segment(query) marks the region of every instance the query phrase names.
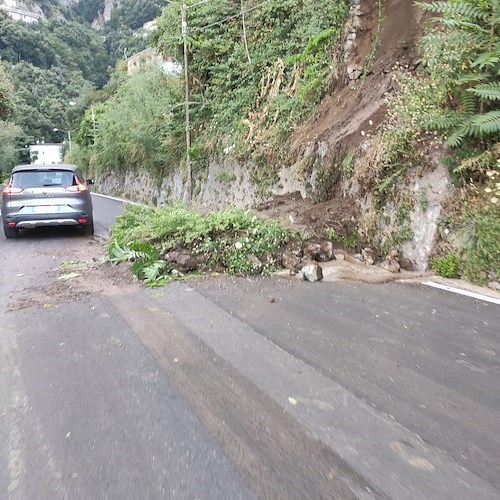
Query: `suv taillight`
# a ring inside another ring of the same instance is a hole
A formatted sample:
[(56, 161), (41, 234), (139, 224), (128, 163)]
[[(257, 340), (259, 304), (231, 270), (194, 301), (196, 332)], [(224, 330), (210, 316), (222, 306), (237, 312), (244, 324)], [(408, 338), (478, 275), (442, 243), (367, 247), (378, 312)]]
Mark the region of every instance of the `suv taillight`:
[(75, 176), (76, 182), (77, 183), (66, 188), (67, 191), (74, 192), (80, 192), (87, 191), (88, 189), (88, 187), (84, 184), (76, 177)]
[(8, 184), (7, 185), (3, 190), (3, 194), (18, 194), (22, 192), (24, 190), (21, 188), (12, 186), (12, 179), (10, 179)]

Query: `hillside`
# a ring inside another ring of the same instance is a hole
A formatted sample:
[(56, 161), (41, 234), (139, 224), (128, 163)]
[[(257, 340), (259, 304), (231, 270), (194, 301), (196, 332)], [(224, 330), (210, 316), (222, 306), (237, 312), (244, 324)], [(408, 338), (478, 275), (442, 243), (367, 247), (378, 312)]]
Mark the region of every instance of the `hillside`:
[[(118, 61), (146, 48), (149, 42), (148, 33), (142, 30), (142, 24), (152, 19), (161, 12), (161, 6), (166, 2), (125, 0), (121, 2), (108, 1), (48, 0), (29, 2), (14, 0), (0, 0), (0, 61), (14, 86), (16, 103), (11, 122), (21, 129), (16, 135), (17, 149), (22, 150), (24, 145), (40, 140), (47, 142), (59, 142), (66, 138), (68, 131), (76, 129), (95, 89), (102, 88), (109, 79), (110, 73)], [(7, 169), (20, 159), (11, 153), (8, 158), (3, 158), (3, 168)], [(14, 130), (12, 125), (4, 125), (5, 129)]]
[[(175, 74), (165, 74), (145, 57), (143, 69), (130, 76), (120, 63), (103, 89), (90, 94), (69, 160), (81, 164), (96, 177), (100, 190), (159, 205), (189, 199), (202, 210), (255, 207), (263, 214), (280, 219), (316, 237), (326, 237), (363, 258), (364, 247), (384, 265), (425, 270), (431, 266), (445, 277), (459, 276), (498, 288), (500, 254), (499, 175), (500, 90), (498, 83), (500, 52), (497, 2), (472, 0), (428, 4), (402, 0), (344, 0), (333, 3), (327, 0), (250, 1), (244, 4), (215, 0), (211, 2), (189, 2), (187, 47), (190, 95), (190, 148), (186, 151), (183, 79)], [(184, 63), (179, 7), (170, 4), (158, 20), (152, 41), (165, 58)]]

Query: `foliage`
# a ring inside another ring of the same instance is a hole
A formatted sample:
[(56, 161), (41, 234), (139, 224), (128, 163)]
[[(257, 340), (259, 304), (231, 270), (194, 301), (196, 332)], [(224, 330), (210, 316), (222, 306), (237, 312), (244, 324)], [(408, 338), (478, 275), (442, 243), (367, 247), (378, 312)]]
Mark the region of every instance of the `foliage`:
[(91, 23), (98, 17), (98, 13), (103, 11), (105, 6), (105, 0), (79, 0), (77, 4), (73, 8), (75, 14), (82, 17), (86, 22)]
[(21, 131), (20, 127), (11, 122), (0, 120), (0, 183), (3, 179), (3, 176), (9, 173), (12, 168), (18, 163), (19, 153), (18, 141), (21, 136)]
[(131, 28), (122, 24), (120, 24), (113, 28), (113, 27), (107, 25), (105, 28), (105, 46), (108, 54), (110, 67), (114, 67), (119, 60), (123, 60), (145, 49), (149, 46), (149, 35), (146, 33), (142, 33), (137, 36)]
[(493, 274), (497, 279), (500, 275), (500, 210), (496, 207), (488, 207), (488, 209), (479, 209), (471, 213), (467, 214), (463, 217), (461, 231), (464, 236), (465, 241), (465, 245), (462, 258), (463, 260), (463, 273), (465, 277), (477, 283), (484, 284), (487, 280), (487, 273)]
[(437, 274), (440, 276), (448, 278), (457, 278), (460, 262), (460, 258), (456, 255), (450, 251), (446, 256), (442, 257), (437, 257), (432, 260), (432, 265)]
[[(205, 255), (203, 271), (224, 268), (230, 273), (259, 273), (261, 269), (250, 256), (258, 257), (265, 253), (274, 254), (283, 246), (288, 243), (293, 234), (285, 229), (276, 221), (261, 219), (249, 212), (233, 209), (224, 212), (205, 215), (192, 209), (182, 206), (156, 208), (152, 209), (134, 206), (126, 209), (111, 230), (112, 237), (110, 247), (110, 255), (117, 260), (125, 260), (133, 256), (132, 251), (145, 249), (144, 245), (153, 249), (147, 267), (153, 263), (153, 268), (141, 271), (145, 278), (148, 272), (157, 280), (161, 271), (169, 272), (173, 267), (167, 263), (160, 265), (158, 257), (166, 252), (181, 248), (187, 249), (193, 255)], [(277, 261), (269, 260), (263, 264), (263, 271), (267, 272), (277, 267)]]
[[(91, 84), (83, 78), (80, 72), (72, 71), (62, 67), (54, 67), (50, 69), (43, 69), (26, 62), (21, 62), (12, 67), (11, 76), (15, 88), (16, 100), (15, 121), (31, 138), (30, 143), (39, 138), (48, 142), (52, 141), (57, 142), (65, 138), (65, 131), (71, 128), (71, 118), (69, 102), (92, 89)], [(55, 127), (58, 131), (54, 132)]]
[[(154, 174), (162, 171), (178, 162), (180, 148), (178, 144), (182, 142), (182, 129), (177, 129), (172, 118), (172, 106), (181, 100), (181, 87), (179, 81), (167, 77), (159, 70), (145, 73), (138, 73), (124, 80), (115, 93), (104, 105), (95, 107), (96, 139), (91, 153), (90, 164), (95, 171), (123, 171), (141, 168), (148, 170)], [(78, 132), (77, 139), (80, 145), (88, 145), (93, 137), (94, 133), (89, 113), (87, 113)]]
[(162, 272), (166, 266), (166, 262), (160, 259), (160, 255), (158, 251), (149, 244), (134, 242), (127, 245), (121, 246), (117, 241), (113, 241), (109, 246), (108, 251), (108, 257), (109, 261), (116, 264), (129, 261), (133, 261), (131, 269), (135, 276), (140, 279), (151, 285), (163, 283), (162, 276)]
[(105, 83), (107, 76), (108, 57), (102, 39), (90, 26), (74, 21), (51, 20), (34, 23), (27, 23), (12, 20), (0, 11), (0, 55), (2, 59), (14, 64), (24, 61), (40, 68), (49, 69), (54, 67), (63, 68), (67, 71), (79, 71), (85, 79), (98, 86)]
[[(211, 151), (220, 151), (229, 146), (234, 147), (234, 154), (253, 159), (265, 157), (268, 163), (271, 148), (278, 149), (297, 122), (312, 112), (314, 106), (326, 93), (338, 68), (335, 49), (342, 36), (344, 24), (348, 13), (347, 1), (332, 2), (325, 0), (288, 0), (259, 4), (255, 0), (245, 3), (246, 7), (253, 10), (245, 15), (250, 62), (246, 56), (242, 33), (240, 3), (214, 0), (188, 10), (189, 35), (188, 40), (190, 81), (193, 101), (200, 103), (192, 107), (193, 140)], [(155, 36), (156, 44), (166, 56), (182, 61), (182, 48), (180, 28), (180, 13), (177, 6), (169, 5), (160, 19)]]
[(13, 87), (4, 69), (3, 65), (0, 65), (0, 120), (5, 120), (12, 114), (14, 106), (14, 96)]
[(168, 4), (168, 0), (123, 0), (112, 11), (109, 25), (113, 30), (120, 26), (125, 26), (133, 30), (135, 30), (141, 27), (147, 22), (158, 17), (161, 13), (163, 8)]
[(89, 167), (91, 150), (85, 147), (81, 147), (76, 141), (73, 141), (71, 149), (66, 150), (64, 157), (64, 161), (67, 163), (77, 165), (86, 173), (90, 173)]
[(355, 229), (349, 232), (345, 235), (341, 235), (337, 233), (334, 229), (330, 228), (326, 228), (325, 233), (326, 237), (331, 239), (331, 240), (340, 242), (343, 248), (347, 250), (355, 250), (359, 246), (361, 238), (359, 232)]
[[(68, 130), (74, 129), (94, 87), (102, 87), (108, 79), (108, 68), (119, 60), (147, 47), (150, 37), (142, 32), (138, 37), (131, 28), (148, 21), (160, 12), (163, 1), (138, 2), (134, 0), (123, 1), (114, 19), (118, 22), (107, 24), (104, 37), (95, 30), (89, 24), (104, 7), (103, 0), (81, 1), (70, 8), (65, 7), (55, 0), (44, 0), (39, 4), (48, 18), (32, 24), (13, 20), (0, 10), (0, 58), (8, 63), (8, 73), (12, 81), (17, 102), (14, 119), (21, 127), (29, 143), (39, 139), (48, 142), (59, 142), (65, 138)], [(13, 113), (13, 99), (5, 99), (4, 94), (12, 94), (5, 82), (0, 68), (0, 119), (5, 118), (3, 106), (9, 104), (8, 112)], [(67, 105), (71, 101), (78, 103), (74, 108)]]
[(450, 0), (428, 3), (416, 2), (420, 8), (441, 15), (433, 19), (434, 25), (423, 38), (421, 43), (422, 59), (425, 65), (426, 73), (423, 80), (411, 82), (417, 89), (407, 89), (405, 96), (420, 103), (423, 107), (414, 110), (413, 119), (421, 122), (424, 128), (441, 131), (447, 137), (447, 144), (453, 147), (459, 147), (467, 137), (480, 138), (490, 138), (500, 135), (500, 112), (497, 107), (500, 96), (500, 87), (497, 80), (500, 73), (500, 38), (499, 34), (500, 4), (495, 0)]
[(353, 165), (354, 153), (350, 153), (350, 154), (346, 156), (342, 162), (342, 171), (348, 180), (352, 177), (353, 173)]

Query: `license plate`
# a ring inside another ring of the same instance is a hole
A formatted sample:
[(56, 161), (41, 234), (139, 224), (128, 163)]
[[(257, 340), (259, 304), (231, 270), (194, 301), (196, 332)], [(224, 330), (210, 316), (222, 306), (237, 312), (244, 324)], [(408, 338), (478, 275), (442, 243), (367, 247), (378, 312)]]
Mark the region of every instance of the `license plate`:
[(33, 207), (33, 212), (36, 213), (54, 213), (58, 212), (58, 207), (56, 206), (37, 206)]

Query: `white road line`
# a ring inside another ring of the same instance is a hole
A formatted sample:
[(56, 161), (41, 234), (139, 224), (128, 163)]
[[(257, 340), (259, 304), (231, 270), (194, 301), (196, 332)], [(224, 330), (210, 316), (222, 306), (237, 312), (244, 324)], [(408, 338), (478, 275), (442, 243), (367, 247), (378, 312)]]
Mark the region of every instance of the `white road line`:
[(490, 302), (495, 304), (500, 305), (500, 299), (479, 293), (461, 289), (441, 284), (430, 281), (426, 281), (421, 284), (428, 286), (439, 289), (458, 294), (484, 301)]
[(147, 205), (144, 205), (136, 202), (107, 195), (105, 195), (93, 192), (91, 194), (95, 196), (101, 197), (116, 201), (133, 205), (145, 207)]

